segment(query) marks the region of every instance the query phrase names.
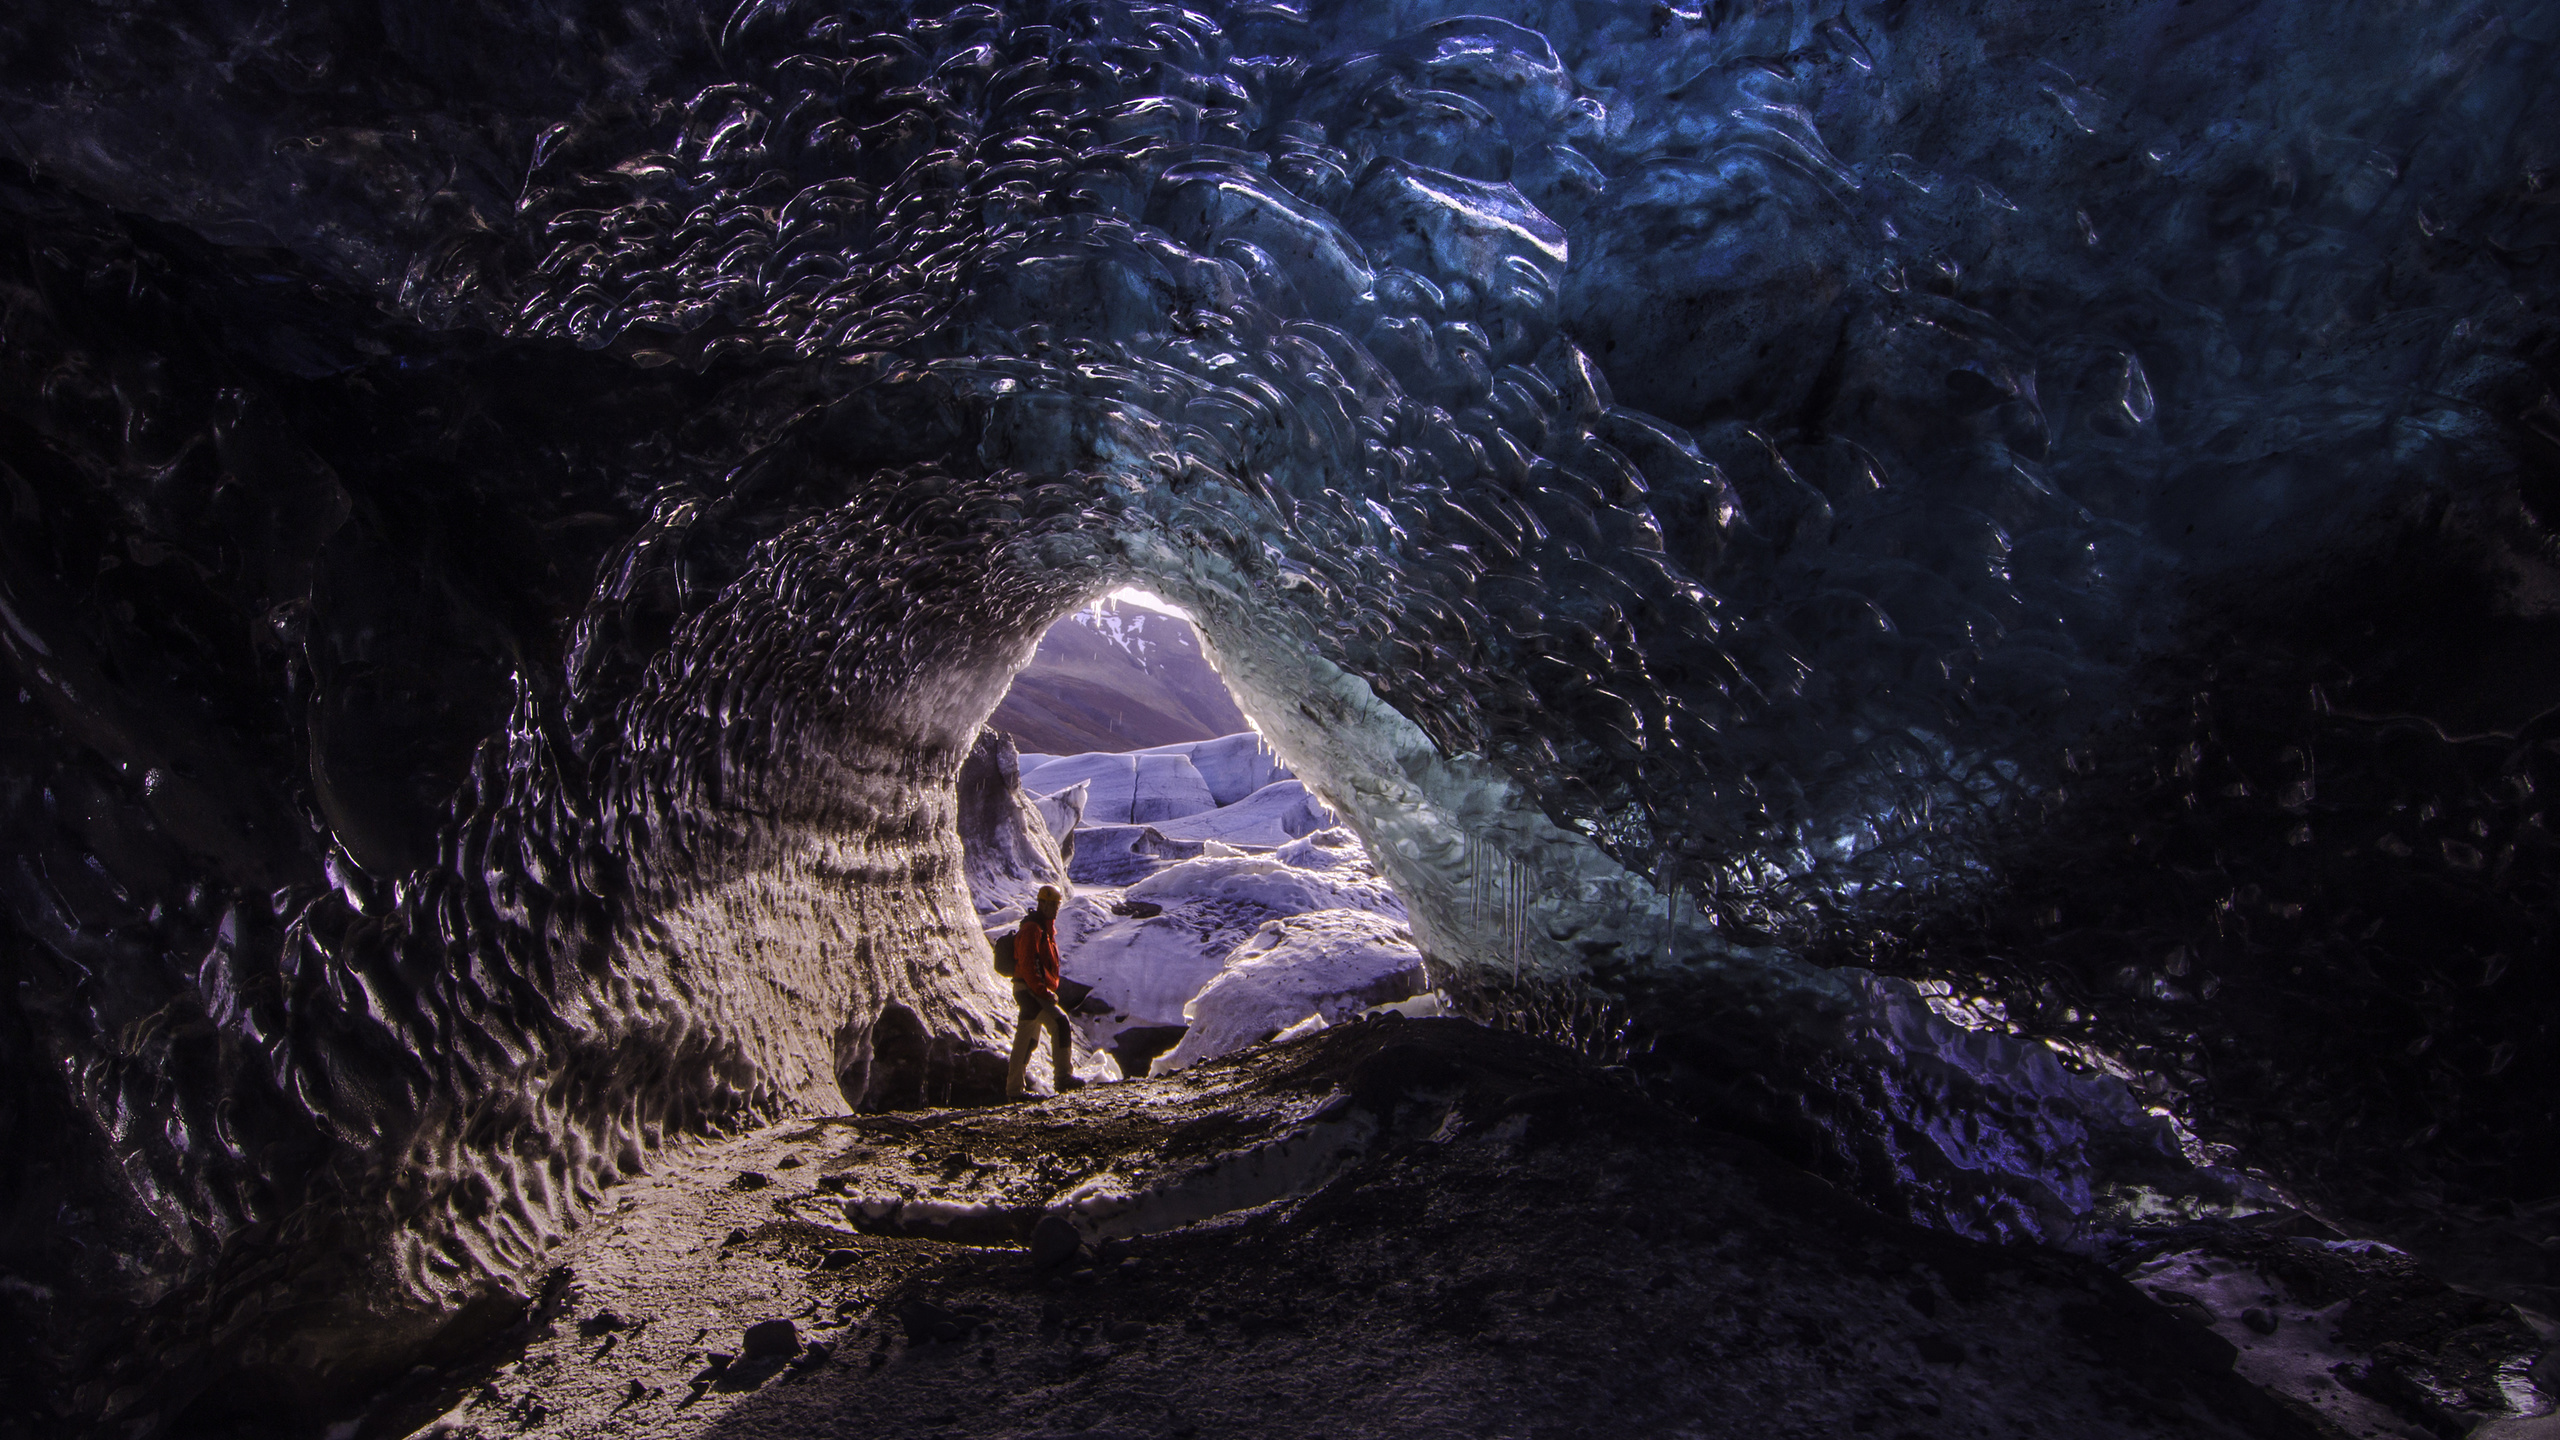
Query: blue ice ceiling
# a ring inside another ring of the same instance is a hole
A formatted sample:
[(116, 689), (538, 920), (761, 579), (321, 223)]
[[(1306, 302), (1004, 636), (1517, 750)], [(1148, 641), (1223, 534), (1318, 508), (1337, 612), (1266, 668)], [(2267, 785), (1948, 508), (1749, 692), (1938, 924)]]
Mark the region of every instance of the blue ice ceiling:
[[(324, 1210), (383, 1242), (380, 1305), (456, 1306), (667, 1136), (808, 1102), (888, 1004), (963, 1055), (994, 1014), (951, 866), (950, 777), (1043, 626), (1095, 592), (1139, 582), (1195, 612), (1258, 721), (1371, 841), (1456, 990), (1597, 992), (1654, 1036), (1661, 1073), (1873, 1193), (1984, 1234), (2077, 1224), (2105, 1143), (2153, 1104), (2267, 1169), (2388, 1211), (2410, 1165), (2442, 1194), (2547, 1192), (2551, 907), (2560, 402), (2554, 400), (2558, 5), (1570, 3), (1509, 5), (444, 6), (53, 14), (0, 20), (5, 425), (8, 917), (26, 988), (6, 1064), (49, 1077), (39, 1119), (97, 1165), (62, 1173), (140, 1272), (201, 1277), (253, 1226)], [(1962, 1034), (1877, 990), (1872, 970), (1930, 980), (1978, 1001)], [(2135, 1079), (2097, 1099), (2020, 1033), (2094, 1047)], [(852, 895), (877, 952), (840, 956), (819, 894)]]

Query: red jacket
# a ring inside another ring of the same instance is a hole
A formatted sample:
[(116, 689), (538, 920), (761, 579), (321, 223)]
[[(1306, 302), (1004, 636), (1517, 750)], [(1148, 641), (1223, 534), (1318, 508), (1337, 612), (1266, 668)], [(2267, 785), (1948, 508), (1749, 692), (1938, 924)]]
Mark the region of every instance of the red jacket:
[(1044, 920), (1036, 911), (1023, 919), (1014, 938), (1015, 984), (1054, 997), (1060, 983), (1061, 965), (1053, 921)]

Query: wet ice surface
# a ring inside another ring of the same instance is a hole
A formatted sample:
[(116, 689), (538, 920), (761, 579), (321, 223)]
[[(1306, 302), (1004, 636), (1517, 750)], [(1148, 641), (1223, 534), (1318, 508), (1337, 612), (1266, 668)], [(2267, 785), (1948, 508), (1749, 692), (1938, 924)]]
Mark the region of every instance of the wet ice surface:
[[(1590, 985), (1668, 1038), (1705, 1104), (1749, 1114), (1880, 1202), (1986, 1238), (2065, 1234), (2107, 1179), (2175, 1149), (2145, 1105), (2411, 1233), (2550, 1194), (2553, 944), (2551, 604), (2552, 18), (2491, 0), (2422, 7), (1571, 7), (1526, 0), (1486, 17), (1435, 6), (753, 8), (600, 24), (538, 7), (404, 11), (374, 30), (323, 9), (140, 26), (77, 11), (1, 89), (10, 340), (5, 719), (11, 925), (31, 940), (18, 1068), (42, 1073), (45, 1185), (79, 1193), (24, 1265), (69, 1295), (204, 1279), (230, 1241), (325, 1215), (397, 1234), (391, 1278), (304, 1246), (303, 1289), (416, 1321), (533, 1274), (564, 1225), (661, 1139), (858, 1091), (951, 1095), (1010, 1018), (969, 932), (969, 883), (1020, 883), (1038, 848), (964, 876), (951, 789), (982, 717), (1050, 619), (1132, 579), (1191, 609), (1268, 738), (1374, 856), (1449, 986), (1491, 1008)], [(1925, 973), (2001, 1007), (1974, 1032), (1829, 960)], [(1114, 887), (1224, 842), (1094, 832)], [(2057, 1064), (2039, 1034), (2114, 1051), (2140, 1088)], [(2560, 1296), (2535, 1237), (2499, 1284)]]

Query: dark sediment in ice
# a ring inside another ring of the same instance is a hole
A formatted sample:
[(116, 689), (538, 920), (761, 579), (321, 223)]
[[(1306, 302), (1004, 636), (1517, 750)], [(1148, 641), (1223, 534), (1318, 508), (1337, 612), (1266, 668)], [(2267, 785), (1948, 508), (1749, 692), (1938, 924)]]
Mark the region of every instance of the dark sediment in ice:
[[(2551, 766), (2560, 400), (2554, 400), (2553, 22), (2541, 7), (2468, 2), (2413, 11), (2235, 3), (2123, 7), (1500, 6), (1503, 19), (1373, 7), (506, 8), (15, 14), (0, 22), (0, 656), (0, 938), (9, 956), (5, 1305), (46, 1340), (10, 1360), (64, 1414), (164, 1415), (218, 1374), (360, 1387), (424, 1336), (506, 1311), (567, 1221), (664, 1139), (868, 1094), (888, 1035), (898, 1094), (961, 1083), (1006, 1025), (964, 881), (954, 787), (979, 726), (1050, 621), (1115, 583), (1141, 581), (1194, 612), (1249, 711), (1381, 858), (1452, 984), (1487, 997), (1594, 992), (1656, 1042), (1649, 1063), (1888, 1205), (1976, 1235), (2057, 1235), (2099, 1212), (2105, 1180), (2165, 1165), (2135, 1094), (2345, 1211), (2418, 1234), (2442, 1205), (2524, 1216), (2554, 1185)], [(1848, 960), (2000, 1002), (2008, 1026), (2121, 1055), (2136, 1089), (2064, 1074), (2039, 1046), (1950, 1030)], [(100, 1360), (145, 1308), (161, 1341), (148, 1379)]]

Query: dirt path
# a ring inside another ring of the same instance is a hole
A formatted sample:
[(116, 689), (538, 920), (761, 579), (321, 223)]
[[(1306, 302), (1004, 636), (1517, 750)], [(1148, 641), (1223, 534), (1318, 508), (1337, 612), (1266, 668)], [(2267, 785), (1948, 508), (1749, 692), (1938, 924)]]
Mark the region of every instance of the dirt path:
[(493, 1369), (451, 1378), (439, 1404), (377, 1431), (433, 1437), (1188, 1436), (1875, 1436), (1885, 1440), (1970, 1436), (2339, 1436), (2231, 1373), (2231, 1348), (2095, 1265), (2048, 1251), (1988, 1248), (1885, 1220), (1752, 1146), (1681, 1121), (1560, 1049), (1446, 1020), (1358, 1025), (1155, 1080), (1012, 1107), (796, 1122), (691, 1152), (632, 1185), (563, 1249), (534, 1334)]

